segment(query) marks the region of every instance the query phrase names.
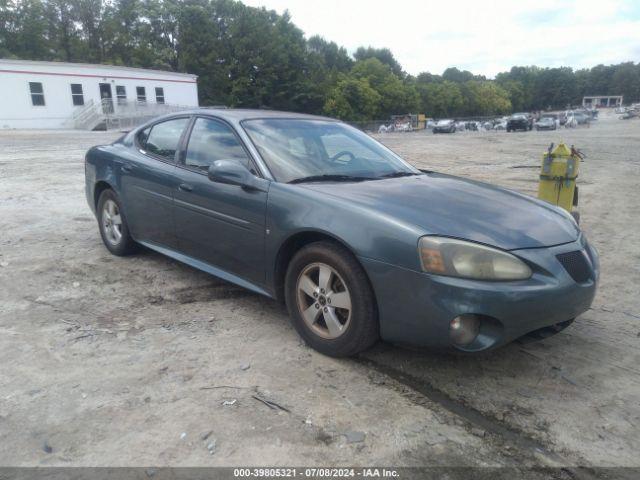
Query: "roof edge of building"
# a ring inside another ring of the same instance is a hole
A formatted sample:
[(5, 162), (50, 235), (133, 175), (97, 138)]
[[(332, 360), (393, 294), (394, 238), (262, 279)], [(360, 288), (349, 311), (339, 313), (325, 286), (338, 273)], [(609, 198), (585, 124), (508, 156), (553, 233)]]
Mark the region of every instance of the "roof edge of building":
[(101, 68), (119, 70), (138, 72), (142, 72), (154, 74), (180, 77), (185, 78), (197, 79), (199, 77), (194, 74), (170, 71), (143, 68), (123, 66), (104, 64), (94, 64), (56, 61), (40, 61), (4, 58), (0, 58), (0, 65), (9, 65), (13, 64), (18, 65), (48, 66), (63, 67), (90, 68)]

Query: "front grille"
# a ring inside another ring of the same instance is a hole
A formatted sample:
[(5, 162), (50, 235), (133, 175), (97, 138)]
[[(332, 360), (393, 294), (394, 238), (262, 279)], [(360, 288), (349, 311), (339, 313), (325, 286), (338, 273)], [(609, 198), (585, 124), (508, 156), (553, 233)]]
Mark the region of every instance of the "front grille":
[(565, 269), (574, 280), (579, 283), (583, 283), (591, 279), (592, 275), (591, 267), (584, 251), (573, 251), (571, 252), (563, 253), (556, 256)]

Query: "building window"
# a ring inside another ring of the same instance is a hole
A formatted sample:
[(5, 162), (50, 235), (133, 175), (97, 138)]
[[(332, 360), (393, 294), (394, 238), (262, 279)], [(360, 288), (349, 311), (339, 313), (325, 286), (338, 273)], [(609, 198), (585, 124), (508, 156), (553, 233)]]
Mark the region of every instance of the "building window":
[(76, 106), (80, 106), (84, 105), (83, 90), (82, 84), (71, 84), (71, 90), (73, 105)]
[(29, 82), (29, 85), (32, 103), (33, 106), (45, 106), (45, 102), (43, 88), (42, 83), (38, 82)]
[(155, 87), (156, 103), (160, 104), (164, 104), (165, 103), (164, 96), (164, 91), (162, 87)]
[(125, 86), (120, 85), (116, 85), (116, 90), (117, 101), (118, 105), (121, 105), (126, 104), (127, 99), (126, 94), (126, 90)]
[(146, 92), (145, 87), (136, 87), (137, 99), (138, 103), (146, 103)]

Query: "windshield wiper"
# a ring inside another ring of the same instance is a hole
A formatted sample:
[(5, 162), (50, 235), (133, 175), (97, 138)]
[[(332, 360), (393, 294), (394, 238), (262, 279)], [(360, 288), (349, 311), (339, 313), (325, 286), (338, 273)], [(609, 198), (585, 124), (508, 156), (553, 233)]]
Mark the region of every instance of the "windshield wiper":
[(292, 184), (308, 182), (325, 181), (358, 181), (375, 180), (375, 178), (369, 177), (354, 176), (338, 174), (325, 174), (321, 175), (316, 175), (298, 178), (290, 181), (288, 183)]
[(378, 178), (394, 178), (401, 177), (410, 176), (421, 175), (418, 173), (403, 171), (396, 171), (398, 172), (394, 172), (382, 175)]

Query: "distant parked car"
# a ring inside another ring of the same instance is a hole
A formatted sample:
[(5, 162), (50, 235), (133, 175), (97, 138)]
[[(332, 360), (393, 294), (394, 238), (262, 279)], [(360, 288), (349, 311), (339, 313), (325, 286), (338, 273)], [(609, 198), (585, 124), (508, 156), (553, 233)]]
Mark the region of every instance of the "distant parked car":
[(467, 122), (466, 121), (465, 126), (466, 130), (473, 131), (478, 131), (479, 129), (479, 122), (471, 121)]
[(556, 120), (550, 117), (542, 117), (537, 123), (536, 121), (535, 127), (537, 131), (542, 130), (556, 130), (557, 126), (556, 124)]
[(565, 129), (566, 128), (575, 128), (578, 124), (573, 111), (567, 111), (566, 116), (566, 120), (564, 124)]
[(507, 132), (510, 132), (520, 130), (528, 131), (532, 129), (532, 120), (523, 114), (513, 114), (507, 121), (506, 128)]
[(394, 126), (394, 131), (397, 132), (410, 132), (413, 130), (412, 126), (410, 122), (399, 122), (401, 123), (396, 123)]
[(456, 125), (454, 120), (448, 119), (440, 120), (436, 123), (433, 129), (433, 133), (455, 133), (456, 129)]
[(533, 129), (534, 121), (534, 117), (531, 113), (525, 112), (517, 112), (512, 115), (513, 116), (522, 116), (526, 118), (528, 122), (529, 126), (529, 130)]
[(631, 108), (626, 108), (623, 114), (618, 118), (625, 120), (635, 118), (639, 116), (639, 110), (638, 110)]
[(567, 116), (566, 112), (560, 112), (556, 114), (557, 116), (558, 121), (559, 125), (563, 125), (565, 124), (567, 120)]
[(582, 111), (576, 111), (573, 115), (578, 125), (588, 124), (591, 120), (592, 119), (591, 115), (586, 113)]

